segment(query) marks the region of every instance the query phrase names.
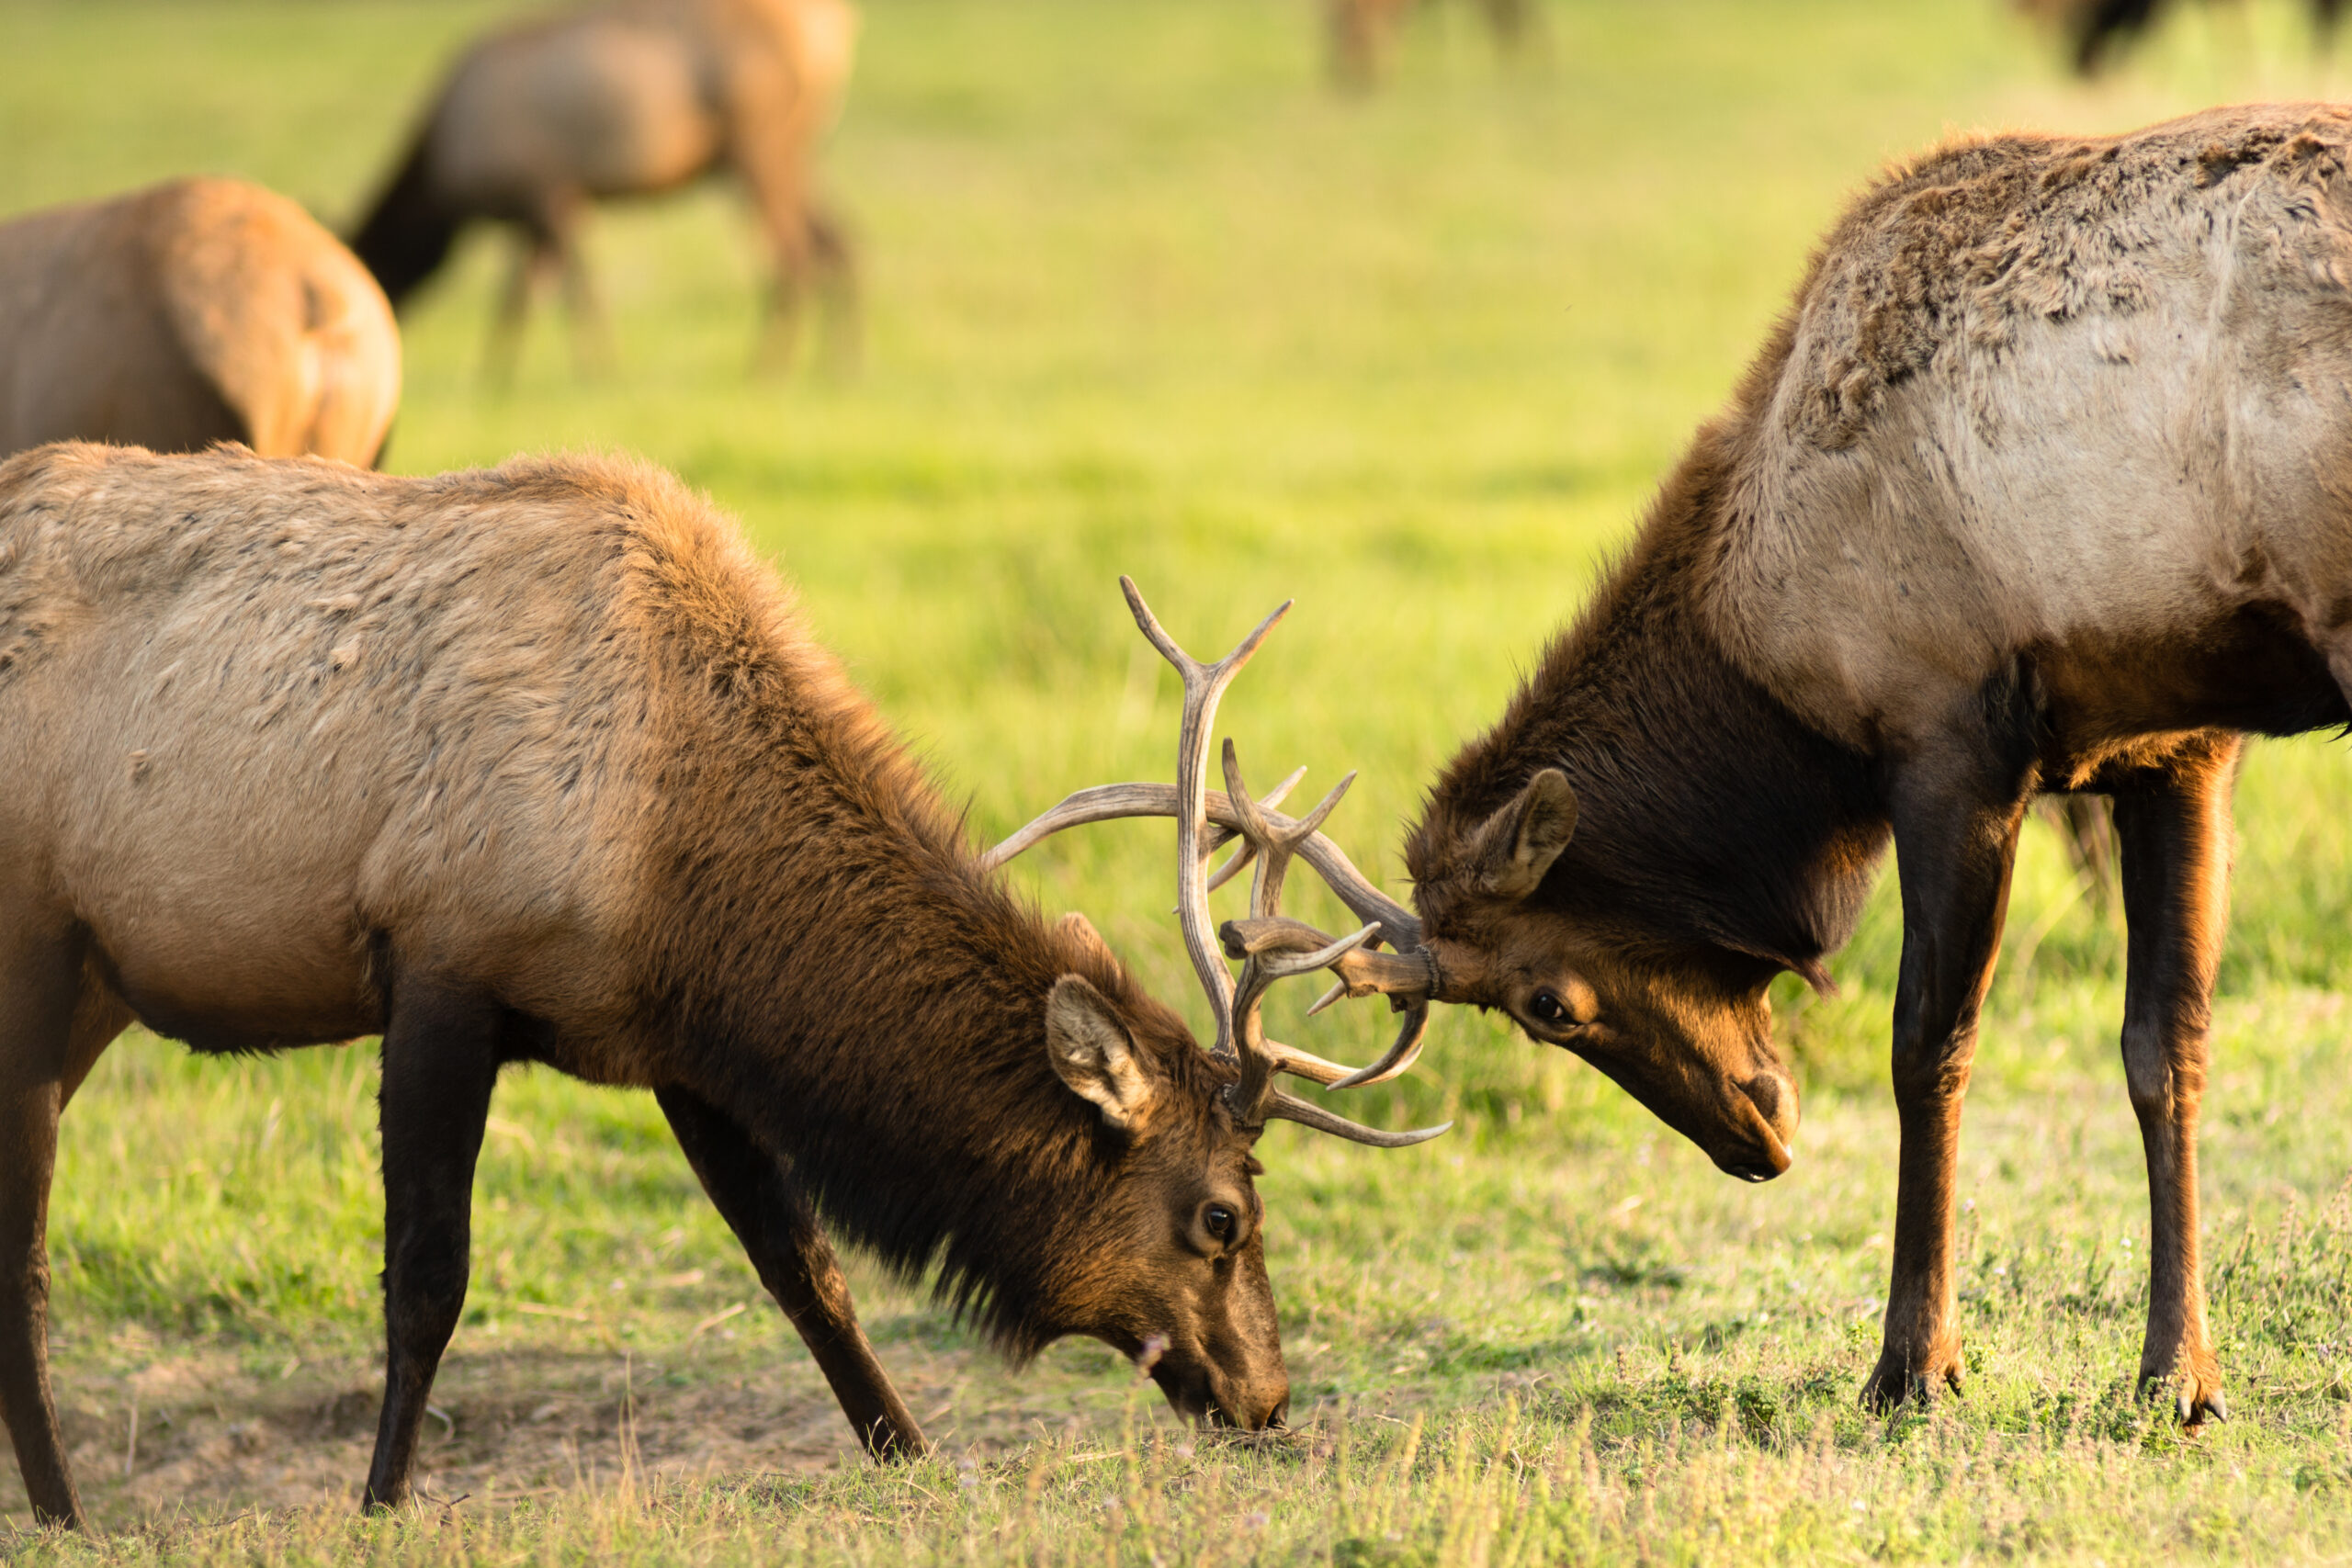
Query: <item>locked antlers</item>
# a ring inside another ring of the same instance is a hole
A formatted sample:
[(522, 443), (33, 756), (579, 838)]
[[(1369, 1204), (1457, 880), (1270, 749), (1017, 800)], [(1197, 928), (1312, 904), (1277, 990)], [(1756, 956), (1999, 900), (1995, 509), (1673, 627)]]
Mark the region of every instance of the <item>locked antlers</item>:
[[(1295, 773), (1260, 800), (1250, 795), (1229, 739), (1222, 749), (1225, 792), (1207, 789), (1206, 753), (1218, 701), (1291, 604), (1282, 604), (1220, 661), (1205, 665), (1193, 659), (1165, 632), (1129, 578), (1120, 584), (1141, 631), (1181, 674), (1184, 686), (1176, 784), (1122, 784), (1078, 791), (988, 852), (982, 863), (992, 870), (1049, 835), (1073, 826), (1126, 817), (1173, 816), (1178, 822), (1179, 918), (1188, 952), (1216, 1021), (1216, 1056), (1238, 1064), (1240, 1077), (1226, 1091), (1238, 1120), (1246, 1127), (1282, 1118), (1377, 1147), (1405, 1146), (1436, 1137), (1452, 1124), (1393, 1134), (1361, 1126), (1280, 1089), (1274, 1079), (1285, 1071), (1329, 1087), (1348, 1088), (1385, 1081), (1409, 1069), (1419, 1052), (1438, 977), (1422, 944), (1419, 919), (1370, 884), (1318, 829), (1355, 779), (1351, 772), (1304, 818), (1291, 818), (1274, 809), (1304, 774)], [(1388, 994), (1406, 1018), (1395, 1043), (1379, 1060), (1359, 1071), (1265, 1038), (1259, 1011), (1264, 996), (1277, 980), (1329, 967), (1341, 977), (1315, 1010), (1345, 995)], [(1284, 879), (1293, 858), (1305, 860), (1364, 925), (1339, 939), (1279, 913)], [(1223, 954), (1243, 962), (1238, 984), (1212, 938), (1209, 892), (1254, 863), (1250, 917), (1221, 927)], [(1238, 838), (1243, 846), (1212, 875), (1207, 867), (1212, 855)], [(1382, 941), (1401, 950), (1394, 955), (1372, 951)]]

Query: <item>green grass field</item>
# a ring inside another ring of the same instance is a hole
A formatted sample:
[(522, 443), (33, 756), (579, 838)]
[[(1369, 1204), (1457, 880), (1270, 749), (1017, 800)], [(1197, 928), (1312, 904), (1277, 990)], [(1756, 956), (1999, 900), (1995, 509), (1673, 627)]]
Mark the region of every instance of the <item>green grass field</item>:
[[(2122, 936), (2031, 829), (1973, 1100), (1964, 1162), (1967, 1398), (1881, 1421), (1854, 1403), (1874, 1353), (1892, 1213), (1894, 1120), (1882, 1058), (1899, 932), (1883, 888), (1825, 1003), (1776, 992), (1807, 1099), (1796, 1168), (1762, 1189), (1734, 1183), (1586, 1067), (1471, 1013), (1445, 1015), (1414, 1079), (1365, 1108), (1382, 1122), (1455, 1116), (1449, 1138), (1386, 1155), (1288, 1129), (1267, 1137), (1268, 1250), (1295, 1390), (1292, 1433), (1255, 1443), (1189, 1434), (1107, 1349), (1073, 1342), (1012, 1371), (905, 1284), (860, 1270), (861, 1309), (941, 1457), (900, 1472), (868, 1469), (802, 1349), (695, 1186), (650, 1101), (526, 1073), (503, 1084), (479, 1182), (475, 1288), (439, 1388), (424, 1464), (434, 1504), (389, 1522), (351, 1517), (375, 1419), (380, 1198), (368, 1048), (217, 1063), (134, 1032), (72, 1107), (52, 1217), (58, 1392), (99, 1545), (33, 1534), (12, 1464), (0, 1478), (9, 1556), (34, 1561), (1530, 1564), (1559, 1562), (2352, 1561), (2352, 764), (2318, 741), (2259, 748), (2244, 775), (2237, 903), (2205, 1135), (2210, 1275), (2234, 1419), (2189, 1442), (2129, 1396), (2144, 1302), (2145, 1182), (2115, 1046)], [(481, 240), (413, 315), (393, 468), (422, 472), (559, 446), (637, 450), (710, 491), (801, 587), (808, 615), (990, 839), (1078, 784), (1168, 773), (1175, 684), (1133, 633), (1114, 584), (1129, 571), (1195, 652), (1216, 652), (1283, 596), (1300, 603), (1225, 708), (1255, 776), (1364, 770), (1336, 830), (1366, 868), (1391, 878), (1416, 794), (1576, 604), (1692, 427), (1724, 396), (1842, 199), (1886, 159), (1972, 127), (2123, 128), (2220, 99), (2326, 93), (2284, 3), (2189, 12), (2116, 81), (2084, 90), (1996, 0), (1554, 0), (1539, 57), (1499, 67), (1461, 6), (1417, 17), (1387, 92), (1353, 100), (1323, 90), (1307, 0), (870, 0), (858, 82), (827, 169), (867, 258), (864, 363), (854, 378), (748, 378), (758, 254), (729, 190), (605, 214), (591, 242), (617, 338), (617, 367), (583, 381), (550, 309), (504, 394), (478, 374), (501, 247)], [(187, 170), (254, 176), (347, 223), (451, 50), (505, 6), (388, 0), (8, 1), (0, 26), (0, 212), (104, 193)], [(1202, 1018), (1173, 931), (1168, 829), (1134, 823), (1073, 835), (1017, 868), (1046, 909), (1083, 908), (1164, 996)], [(1374, 1050), (1383, 1018), (1297, 1019), (1295, 996), (1276, 1021), (1332, 1055)]]

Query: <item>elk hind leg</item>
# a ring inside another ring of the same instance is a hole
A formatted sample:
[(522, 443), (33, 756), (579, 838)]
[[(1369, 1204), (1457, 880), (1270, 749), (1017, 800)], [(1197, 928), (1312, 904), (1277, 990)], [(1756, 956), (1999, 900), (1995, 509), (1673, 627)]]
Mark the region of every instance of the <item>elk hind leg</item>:
[(2137, 773), (2116, 788), (2115, 810), (2129, 936), (2125, 1014), (2121, 1044), (2132, 1101), (2143, 1134), (2151, 1197), (2151, 1295), (2138, 1382), (2143, 1395), (2169, 1389), (2179, 1418), (2192, 1427), (2226, 1416), (2220, 1369), (2206, 1321), (2199, 1248), (2196, 1136), (2210, 1051), (2211, 1000), (2226, 910), (2229, 862), (2229, 797), (2239, 741), (2233, 736), (2198, 746), (2165, 769)]
[(58, 1124), (66, 1099), (125, 1019), (119, 1005), (85, 1006), (79, 944), (62, 936), (22, 937), (0, 955), (0, 1418), (5, 1420), (36, 1518), (44, 1523), (87, 1528), (62, 1441), (47, 1364), (46, 1337), (51, 1278), (46, 1250), (46, 1220), (56, 1156)]
[(741, 1240), (763, 1282), (795, 1325), (869, 1454), (885, 1461), (918, 1457), (929, 1450), (926, 1440), (865, 1337), (836, 1258), (805, 1195), (785, 1165), (759, 1145), (730, 1118), (687, 1091), (666, 1088), (656, 1096), (694, 1169), (718, 1210)]
[(498, 1068), (506, 1012), (493, 998), (461, 987), (401, 976), (394, 982), (382, 1046), (381, 1122), (386, 1208), (384, 1282), (387, 1349), (385, 1396), (362, 1507), (391, 1507), (407, 1501), (414, 1450), (438, 1362), (459, 1319), (469, 1281), (470, 1192)]

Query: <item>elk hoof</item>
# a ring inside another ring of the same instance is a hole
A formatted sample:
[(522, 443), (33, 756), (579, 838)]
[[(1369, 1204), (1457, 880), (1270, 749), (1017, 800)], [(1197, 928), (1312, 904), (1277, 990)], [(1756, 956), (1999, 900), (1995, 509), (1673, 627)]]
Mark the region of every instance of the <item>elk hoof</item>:
[(1956, 1346), (1947, 1352), (1925, 1357), (1913, 1357), (1888, 1348), (1863, 1389), (1861, 1401), (1866, 1409), (1883, 1416), (1905, 1404), (1926, 1408), (1943, 1392), (1961, 1393), (1962, 1385), (1961, 1358)]
[(2143, 1375), (2140, 1384), (2143, 1397), (2161, 1398), (2167, 1394), (2173, 1414), (2185, 1431), (2194, 1434), (2209, 1422), (2225, 1422), (2228, 1418), (2227, 1404), (2217, 1371), (2201, 1374), (2183, 1371), (2167, 1375)]

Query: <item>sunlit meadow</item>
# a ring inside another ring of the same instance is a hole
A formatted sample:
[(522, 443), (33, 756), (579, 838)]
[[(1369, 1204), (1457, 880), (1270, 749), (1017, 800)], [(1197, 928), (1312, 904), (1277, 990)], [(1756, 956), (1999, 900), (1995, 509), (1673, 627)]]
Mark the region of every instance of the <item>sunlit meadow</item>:
[[(1826, 1000), (1776, 992), (1806, 1098), (1797, 1168), (1765, 1188), (1736, 1184), (1584, 1066), (1472, 1012), (1447, 1015), (1414, 1078), (1365, 1108), (1383, 1122), (1454, 1116), (1447, 1139), (1396, 1154), (1270, 1133), (1268, 1250), (1295, 1390), (1292, 1433), (1251, 1442), (1187, 1433), (1106, 1349), (1073, 1343), (1007, 1370), (908, 1283), (860, 1270), (862, 1312), (940, 1455), (907, 1471), (873, 1471), (644, 1099), (518, 1072), (502, 1085), (478, 1185), (475, 1282), (427, 1430), (424, 1505), (390, 1522), (352, 1516), (375, 1416), (379, 1195), (368, 1046), (219, 1063), (134, 1032), (73, 1105), (52, 1216), (56, 1382), (98, 1545), (35, 1534), (11, 1465), (0, 1482), (12, 1555), (39, 1560), (1482, 1563), (2352, 1558), (2352, 757), (2318, 740), (2257, 749), (2242, 782), (2237, 900), (2205, 1137), (2208, 1252), (2233, 1419), (2188, 1441), (2129, 1397), (2144, 1297), (2145, 1183), (2115, 1047), (2122, 934), (2039, 827), (2027, 844), (1967, 1126), (1963, 1224), (1967, 1397), (1885, 1421), (1857, 1407), (1884, 1292), (1895, 1132), (1883, 1055), (1899, 932), (1883, 888)], [(2293, 6), (2193, 6), (2110, 83), (2085, 89), (2057, 73), (2055, 48), (1994, 0), (1553, 0), (1530, 54), (1500, 63), (1460, 3), (1416, 14), (1385, 91), (1351, 98), (1323, 86), (1309, 0), (868, 0), (859, 75), (825, 175), (865, 258), (863, 349), (854, 373), (749, 376), (760, 258), (729, 189), (602, 214), (590, 242), (617, 346), (612, 369), (582, 377), (558, 310), (538, 315), (511, 389), (480, 374), (502, 245), (481, 238), (413, 313), (391, 468), (422, 472), (560, 446), (628, 449), (673, 468), (741, 519), (890, 719), (989, 839), (1080, 783), (1168, 774), (1175, 685), (1133, 633), (1114, 585), (1128, 571), (1195, 651), (1216, 652), (1283, 597), (1299, 604), (1226, 705), (1226, 725), (1259, 773), (1363, 772), (1335, 830), (1364, 866), (1399, 886), (1396, 844), (1420, 789), (1578, 601), (1694, 425), (1723, 400), (1841, 201), (1886, 160), (1970, 128), (2119, 129), (2218, 100), (2328, 92)], [(0, 212), (88, 197), (190, 170), (257, 177), (347, 224), (455, 47), (507, 8), (459, 0), (8, 0), (0, 8)], [(1164, 824), (1099, 827), (1039, 852), (1013, 874), (1047, 910), (1083, 908), (1163, 995), (1201, 1017), (1167, 912), (1173, 853)], [(1375, 1049), (1380, 1017), (1295, 1018), (1283, 1023), (1332, 1055)]]

